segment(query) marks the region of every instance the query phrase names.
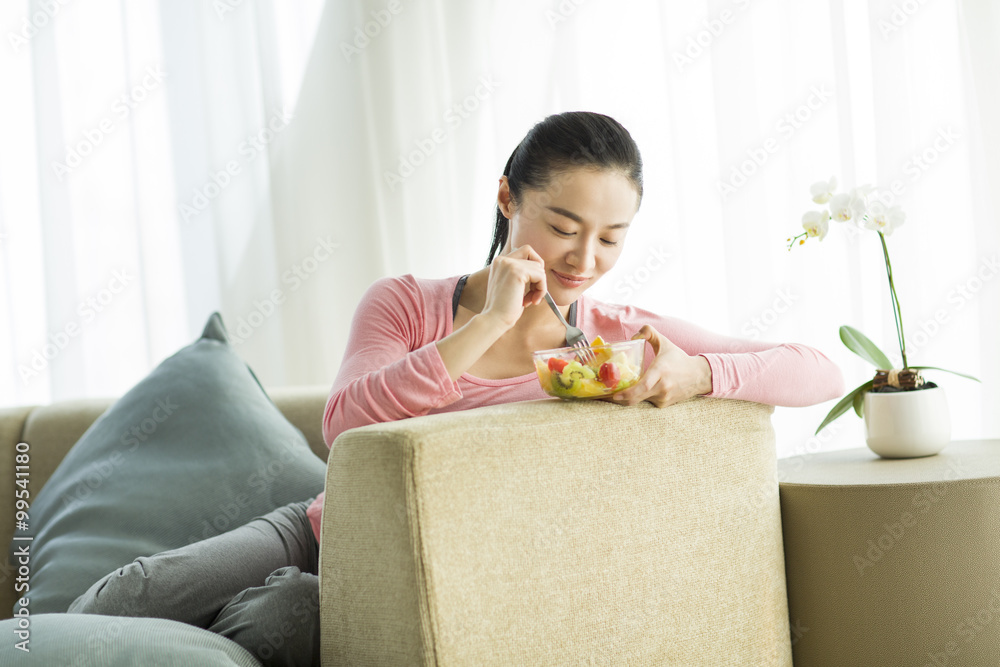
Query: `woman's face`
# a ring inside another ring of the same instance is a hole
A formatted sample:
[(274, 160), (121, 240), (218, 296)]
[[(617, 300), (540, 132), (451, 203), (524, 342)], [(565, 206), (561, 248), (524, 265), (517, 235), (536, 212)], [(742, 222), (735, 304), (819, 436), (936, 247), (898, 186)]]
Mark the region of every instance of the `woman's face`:
[(616, 171), (576, 168), (555, 174), (544, 190), (525, 190), (518, 205), (512, 203), (506, 176), (501, 178), (498, 200), (501, 211), (510, 221), (510, 231), (504, 253), (528, 244), (544, 259), (548, 289), (558, 305), (568, 305), (613, 267), (622, 251), (627, 230), (638, 208), (638, 196), (635, 188), (627, 177)]

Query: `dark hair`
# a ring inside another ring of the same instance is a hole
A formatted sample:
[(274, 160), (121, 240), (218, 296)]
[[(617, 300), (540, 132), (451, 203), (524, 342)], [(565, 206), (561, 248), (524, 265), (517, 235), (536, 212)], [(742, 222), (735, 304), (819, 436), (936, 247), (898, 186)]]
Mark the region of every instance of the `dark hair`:
[[(638, 147), (626, 129), (609, 116), (591, 112), (566, 112), (561, 114), (551, 115), (535, 125), (513, 151), (502, 173), (507, 176), (512, 200), (517, 204), (525, 190), (540, 190), (545, 188), (557, 172), (580, 167), (619, 171), (630, 179), (637, 191), (640, 203), (643, 194), (642, 161)], [(498, 204), (493, 239), (487, 262), (488, 266), (505, 244), (509, 231), (509, 220), (503, 215)]]

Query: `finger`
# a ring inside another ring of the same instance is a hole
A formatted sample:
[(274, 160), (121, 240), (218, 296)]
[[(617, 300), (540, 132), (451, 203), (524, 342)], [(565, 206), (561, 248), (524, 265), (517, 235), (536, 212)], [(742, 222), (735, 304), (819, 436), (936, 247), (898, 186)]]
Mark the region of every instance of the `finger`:
[[(612, 396), (616, 403), (623, 405), (635, 405), (647, 401), (659, 408), (666, 407), (678, 401), (670, 396), (665, 390), (655, 386), (647, 390), (637, 391), (631, 391), (636, 389), (638, 384), (629, 389)], [(629, 394), (621, 396), (619, 394), (624, 394), (628, 390)]]
[(544, 261), (528, 246), (523, 246), (507, 255), (496, 257), (491, 264), (491, 271), (500, 270), (499, 267), (504, 266), (515, 275), (520, 274), (521, 279), (526, 278), (533, 283), (541, 281), (544, 285)]
[(511, 252), (506, 256), (519, 259), (529, 259), (543, 263), (542, 259), (530, 245), (526, 244), (512, 249)]
[(632, 338), (633, 341), (644, 337), (651, 345), (655, 356), (659, 356), (663, 352), (673, 349), (679, 349), (672, 341), (650, 325), (644, 325)]
[(523, 295), (522, 306), (535, 305), (540, 304), (544, 299), (546, 292), (546, 284), (544, 272), (540, 270), (536, 271), (529, 269), (522, 275)]
[(639, 403), (646, 399), (651, 393), (651, 388), (647, 386), (642, 378), (636, 384), (628, 388), (613, 394), (613, 399), (618, 403), (629, 405), (634, 405)]
[[(617, 400), (630, 405), (638, 403), (660, 395), (666, 395), (668, 392), (665, 384), (664, 369), (655, 362), (650, 365), (634, 385), (615, 394)], [(653, 334), (658, 335), (653, 327), (643, 327)], [(639, 333), (632, 339), (639, 339)]]
[(540, 286), (544, 291), (545, 285), (545, 266), (543, 258), (529, 245), (520, 246), (518, 258), (528, 262), (538, 269), (538, 272), (532, 271), (530, 275), (534, 278), (538, 277), (541, 280), (532, 280), (533, 286)]
[(631, 337), (632, 340), (644, 339), (649, 342), (653, 349), (654, 355), (658, 355), (660, 350), (660, 336), (659, 332), (649, 325), (643, 325), (638, 332)]
[(525, 251), (525, 258), (538, 263), (544, 266), (544, 261), (540, 255), (529, 245), (525, 245), (518, 248)]
[(506, 257), (511, 259), (520, 260), (526, 260), (539, 265), (540, 267), (544, 269), (544, 261), (540, 255), (529, 245), (527, 244), (513, 249)]
[(610, 400), (617, 404), (626, 405), (630, 405), (634, 404), (631, 398), (631, 394), (629, 390), (622, 390), (610, 396), (609, 399)]
[(529, 285), (529, 294), (532, 296), (535, 303), (541, 303), (547, 291), (547, 281), (544, 269), (540, 269), (537, 276), (532, 275), (532, 279)]
[(547, 290), (547, 282), (544, 261), (540, 255), (529, 245), (521, 246), (525, 251), (524, 259), (529, 263), (529, 270), (530, 282), (528, 286), (527, 296), (529, 297), (532, 304), (537, 305), (541, 303)]

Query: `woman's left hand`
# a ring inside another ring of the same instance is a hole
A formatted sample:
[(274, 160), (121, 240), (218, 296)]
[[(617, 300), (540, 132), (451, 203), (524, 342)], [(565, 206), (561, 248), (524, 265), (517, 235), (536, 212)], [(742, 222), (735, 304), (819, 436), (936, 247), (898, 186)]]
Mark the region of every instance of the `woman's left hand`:
[(712, 393), (712, 374), (710, 366), (703, 356), (690, 356), (651, 326), (645, 325), (633, 336), (632, 340), (643, 338), (649, 341), (655, 354), (655, 358), (639, 381), (634, 385), (611, 396), (609, 400), (622, 405), (635, 405), (645, 400), (660, 408), (677, 403), (693, 396)]

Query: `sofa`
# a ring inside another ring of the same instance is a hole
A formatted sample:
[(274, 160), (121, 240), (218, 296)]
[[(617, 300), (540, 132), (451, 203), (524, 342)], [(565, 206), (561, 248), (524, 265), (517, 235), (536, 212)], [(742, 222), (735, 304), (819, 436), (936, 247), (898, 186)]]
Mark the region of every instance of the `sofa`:
[[(791, 665), (791, 652), (771, 407), (740, 401), (698, 397), (664, 409), (597, 402), (532, 401), (421, 417), (352, 429), (339, 436), (329, 453), (320, 432), (327, 387), (262, 388), (228, 344), (219, 319), (190, 348), (181, 351), (120, 400), (87, 399), (0, 409), (0, 476), (4, 480), (0, 534), (12, 547), (2, 572), (0, 664), (137, 665), (154, 655), (156, 664), (259, 664), (260, 657), (206, 631), (175, 622), (64, 614), (66, 602), (84, 591), (93, 572), (108, 571), (136, 557), (241, 525), (306, 477), (310, 485), (293, 491), (304, 499), (325, 488), (319, 575), (323, 665)], [(30, 528), (21, 535), (15, 521), (16, 454), (23, 449), (30, 455)], [(19, 605), (17, 551), (31, 541), (29, 606)], [(233, 486), (224, 476), (276, 440), (284, 441), (281, 458), (270, 452)], [(166, 484), (154, 514), (127, 515)], [(221, 467), (214, 468), (215, 452), (237, 433)], [(15, 648), (19, 627), (30, 635), (30, 654)], [(103, 520), (109, 515), (121, 531), (105, 535)], [(201, 490), (230, 494), (201, 500)], [(216, 421), (229, 421), (226, 432), (213, 430)], [(157, 421), (172, 404), (185, 406)], [(98, 450), (97, 463), (80, 457)], [(147, 438), (133, 446), (128, 433)]]

